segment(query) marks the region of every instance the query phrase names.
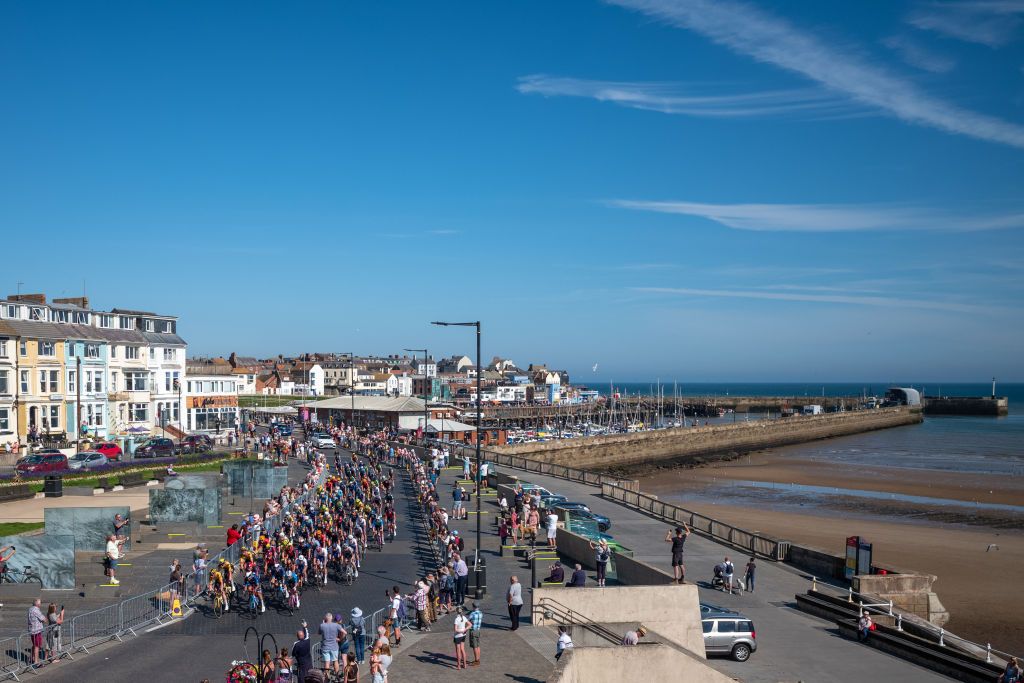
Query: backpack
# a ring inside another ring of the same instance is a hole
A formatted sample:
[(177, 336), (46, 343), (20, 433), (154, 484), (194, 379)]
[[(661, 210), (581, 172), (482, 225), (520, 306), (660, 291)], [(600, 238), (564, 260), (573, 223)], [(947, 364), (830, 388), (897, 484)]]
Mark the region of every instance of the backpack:
[(355, 638), (363, 635), (364, 627), (364, 622), (362, 616), (357, 619), (353, 619), (351, 623), (351, 635)]
[(399, 621), (403, 621), (406, 617), (407, 612), (406, 603), (407, 602), (405, 598), (401, 598), (399, 602), (398, 606), (396, 610), (396, 617)]

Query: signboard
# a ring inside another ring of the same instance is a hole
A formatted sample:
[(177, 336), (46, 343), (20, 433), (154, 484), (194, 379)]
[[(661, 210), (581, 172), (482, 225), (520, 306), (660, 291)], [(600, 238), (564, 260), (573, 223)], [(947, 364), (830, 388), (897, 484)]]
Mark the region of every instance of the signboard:
[(238, 402), (237, 396), (209, 396), (205, 397), (195, 396), (187, 398), (187, 408), (190, 409), (219, 407), (238, 407)]
[(872, 544), (867, 542), (863, 538), (859, 538), (857, 564), (857, 573), (861, 575), (869, 575), (871, 572), (872, 558)]
[(848, 580), (857, 574), (857, 570), (858, 558), (857, 559), (859, 544), (860, 540), (858, 536), (851, 536), (846, 539), (846, 555), (844, 569), (844, 577)]

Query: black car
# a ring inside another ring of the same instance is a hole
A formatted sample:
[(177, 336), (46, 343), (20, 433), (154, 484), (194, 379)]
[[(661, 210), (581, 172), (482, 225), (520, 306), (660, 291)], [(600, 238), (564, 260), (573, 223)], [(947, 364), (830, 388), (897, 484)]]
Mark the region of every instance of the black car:
[(171, 457), (176, 455), (177, 449), (172, 439), (166, 438), (153, 438), (138, 446), (134, 452), (133, 458), (150, 458)]

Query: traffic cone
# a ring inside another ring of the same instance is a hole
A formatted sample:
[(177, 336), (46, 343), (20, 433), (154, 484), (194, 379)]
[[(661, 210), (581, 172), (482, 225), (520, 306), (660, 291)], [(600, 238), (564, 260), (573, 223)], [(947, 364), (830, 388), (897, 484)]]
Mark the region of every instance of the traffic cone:
[(180, 600), (178, 597), (175, 597), (172, 604), (171, 615), (173, 617), (182, 617), (183, 615)]

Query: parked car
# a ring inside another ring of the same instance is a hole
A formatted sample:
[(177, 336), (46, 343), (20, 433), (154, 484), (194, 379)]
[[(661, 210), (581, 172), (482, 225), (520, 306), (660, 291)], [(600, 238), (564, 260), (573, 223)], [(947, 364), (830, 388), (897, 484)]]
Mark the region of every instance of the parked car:
[(276, 429), (279, 436), (285, 437), (293, 435), (294, 428), (291, 424), (285, 423), (274, 423), (270, 426)]
[(68, 457), (58, 451), (56, 452), (44, 452), (31, 455), (19, 461), (16, 465), (15, 469), (21, 474), (41, 474), (68, 470)]
[(180, 453), (201, 453), (209, 451), (213, 449), (214, 443), (212, 439), (206, 435), (199, 434), (195, 435), (189, 435), (184, 438), (180, 445)]
[(555, 494), (541, 495), (541, 508), (548, 509), (567, 503), (568, 501), (566, 496)]
[(712, 612), (702, 615), (702, 626), (705, 648), (707, 655), (727, 655), (740, 662), (747, 661), (753, 652), (757, 650), (755, 629), (751, 620), (744, 616), (730, 611)]
[(565, 505), (556, 505), (555, 509), (570, 511), (571, 516), (576, 519), (580, 519), (591, 520), (595, 522), (600, 532), (605, 532), (609, 530), (611, 525), (610, 518), (593, 512), (586, 508), (586, 506), (576, 507), (571, 502), (568, 507)]
[(337, 447), (337, 445), (333, 438), (328, 435), (322, 435), (324, 434), (314, 436), (313, 441), (315, 447), (321, 449), (333, 449)]
[(134, 452), (133, 457), (138, 458), (149, 458), (170, 457), (176, 455), (177, 449), (172, 439), (166, 438), (152, 438), (139, 445)]
[(108, 464), (109, 460), (106, 455), (97, 451), (82, 451), (68, 459), (68, 466), (70, 470), (89, 469)]
[(121, 447), (117, 444), (113, 442), (104, 442), (93, 445), (93, 450), (104, 454), (109, 460), (120, 460), (123, 454)]
[(709, 614), (727, 614), (738, 615), (739, 613), (733, 610), (707, 603), (700, 603), (700, 609), (702, 617)]

